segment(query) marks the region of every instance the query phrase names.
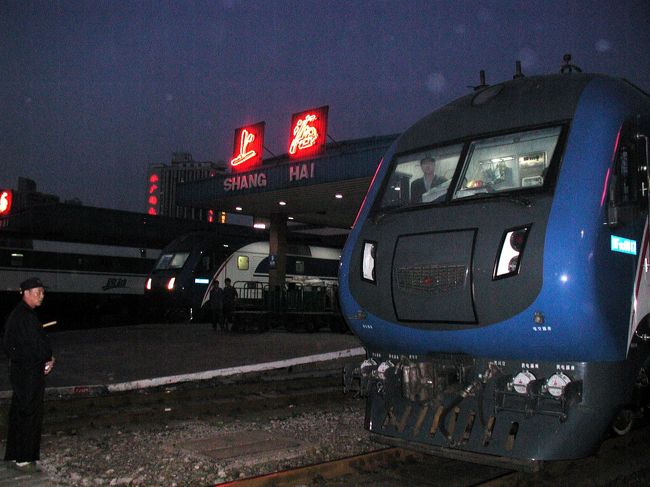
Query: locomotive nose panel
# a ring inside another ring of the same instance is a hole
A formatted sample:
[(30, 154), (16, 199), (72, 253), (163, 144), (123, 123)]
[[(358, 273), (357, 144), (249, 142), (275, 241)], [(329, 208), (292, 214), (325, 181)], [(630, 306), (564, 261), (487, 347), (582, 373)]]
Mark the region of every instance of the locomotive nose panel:
[(397, 318), (402, 321), (462, 323), (472, 324), (477, 322), (472, 293), (471, 273), (473, 251), (476, 234), (475, 229), (450, 232), (438, 232), (401, 236), (397, 239), (392, 268), (392, 296)]

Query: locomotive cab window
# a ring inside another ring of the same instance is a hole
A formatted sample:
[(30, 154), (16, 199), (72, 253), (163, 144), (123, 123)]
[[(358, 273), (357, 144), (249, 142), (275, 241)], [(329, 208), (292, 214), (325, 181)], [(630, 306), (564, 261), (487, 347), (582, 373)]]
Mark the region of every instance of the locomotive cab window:
[(542, 187), (544, 183), (546, 172), (555, 151), (561, 130), (559, 127), (548, 128), (517, 133), (475, 141), (470, 144), (467, 160), (454, 195), (454, 199), (464, 198), (475, 195), (517, 190)]
[(553, 160), (562, 131), (562, 126), (551, 127), (517, 132), (501, 136), (471, 140), (465, 143), (435, 148), (397, 156), (387, 183), (384, 187), (379, 210), (384, 211), (403, 207), (427, 204), (443, 204), (450, 200), (459, 200), (471, 197), (489, 197), (495, 193), (532, 190), (544, 187), (548, 169)]
[(428, 203), (438, 203), (444, 201), (459, 160), (462, 148), (461, 144), (414, 153), (404, 156), (398, 157), (388, 184), (385, 189), (381, 204), (381, 209), (386, 209)]
[(169, 253), (161, 255), (155, 267), (156, 270), (173, 269), (179, 269), (183, 267), (185, 263), (189, 256), (189, 252), (177, 252), (175, 253)]

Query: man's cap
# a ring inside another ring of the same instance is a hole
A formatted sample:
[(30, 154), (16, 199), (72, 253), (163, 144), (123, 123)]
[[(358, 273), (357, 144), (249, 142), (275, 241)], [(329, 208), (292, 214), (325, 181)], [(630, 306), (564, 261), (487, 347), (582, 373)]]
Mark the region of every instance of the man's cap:
[(31, 277), (20, 284), (21, 291), (24, 291), (35, 288), (44, 287), (44, 286), (40, 279), (36, 277)]

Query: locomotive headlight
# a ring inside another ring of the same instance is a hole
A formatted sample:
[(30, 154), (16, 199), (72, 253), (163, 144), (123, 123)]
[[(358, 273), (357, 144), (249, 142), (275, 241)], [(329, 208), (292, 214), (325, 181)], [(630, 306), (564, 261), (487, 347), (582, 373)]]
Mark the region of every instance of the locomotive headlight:
[(362, 280), (368, 281), (374, 283), (376, 279), (375, 267), (376, 243), (374, 242), (365, 241), (363, 246), (362, 263)]
[(495, 265), (495, 269), (493, 279), (508, 277), (518, 274), (521, 260), (527, 237), (530, 226), (513, 229), (505, 231), (500, 246), (500, 251)]
[(566, 375), (560, 372), (552, 375), (547, 381), (546, 386), (548, 393), (557, 398), (562, 396), (567, 385), (571, 383), (571, 379)]
[(175, 277), (173, 277), (168, 281), (167, 288), (169, 291), (173, 290), (175, 285)]
[(522, 371), (514, 377), (512, 382), (512, 386), (517, 393), (522, 394), (526, 394), (527, 390), (528, 384), (537, 378), (529, 371)]

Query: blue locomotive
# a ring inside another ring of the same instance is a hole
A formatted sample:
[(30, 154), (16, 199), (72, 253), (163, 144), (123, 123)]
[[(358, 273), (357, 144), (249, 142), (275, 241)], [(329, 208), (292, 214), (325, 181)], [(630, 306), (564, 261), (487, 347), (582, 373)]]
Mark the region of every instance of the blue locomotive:
[(484, 85), (426, 116), (398, 137), (381, 162), (342, 254), (339, 280), (342, 310), (351, 328), (364, 343), (369, 356), (360, 366), (346, 372), (346, 387), (368, 394), (365, 425), (377, 441), (480, 462), (517, 464), (534, 469), (541, 461), (576, 458), (592, 454), (611, 429), (624, 434), (642, 410), (649, 379), (650, 335), (650, 287), (648, 255), (648, 136), (650, 132), (650, 96), (624, 79), (583, 73), (566, 60), (560, 75), (525, 77), (519, 71), (512, 80), (492, 86)]

